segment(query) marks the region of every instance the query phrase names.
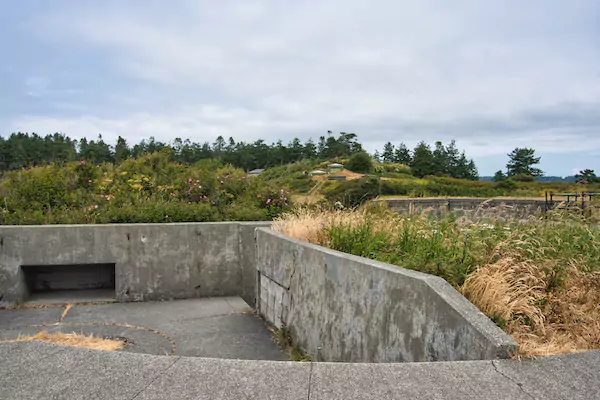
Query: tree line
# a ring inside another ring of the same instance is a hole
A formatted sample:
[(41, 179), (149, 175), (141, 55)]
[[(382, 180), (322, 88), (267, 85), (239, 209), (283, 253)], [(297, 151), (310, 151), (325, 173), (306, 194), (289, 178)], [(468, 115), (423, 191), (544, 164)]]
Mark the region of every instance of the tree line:
[(403, 142), (396, 146), (390, 142), (385, 144), (382, 152), (376, 151), (374, 155), (375, 160), (385, 163), (400, 163), (410, 166), (413, 175), (420, 177), (429, 175), (448, 176), (459, 179), (478, 180), (478, 172), (475, 164), (473, 160), (467, 158), (464, 151), (460, 152), (457, 148), (454, 139), (448, 145), (444, 145), (441, 141), (436, 141), (433, 150), (426, 142), (422, 141), (418, 143), (412, 152), (407, 147)]
[(13, 170), (31, 166), (80, 160), (84, 160), (98, 164), (108, 162), (119, 162), (129, 158), (136, 158), (142, 155), (159, 151), (165, 151), (169, 153), (173, 161), (189, 164), (208, 158), (215, 158), (224, 163), (248, 170), (286, 164), (305, 159), (332, 159), (338, 157), (347, 157), (363, 150), (354, 133), (341, 132), (338, 136), (329, 131), (327, 136), (321, 136), (317, 143), (310, 139), (303, 143), (297, 137), (285, 145), (281, 140), (268, 145), (263, 139), (252, 142), (237, 142), (232, 138), (226, 141), (221, 135), (213, 143), (207, 142), (199, 143), (177, 138), (170, 143), (161, 142), (151, 137), (131, 146), (123, 137), (119, 136), (114, 146), (106, 143), (101, 134), (94, 140), (83, 139), (75, 140), (64, 134), (58, 133), (50, 134), (43, 137), (35, 133), (27, 133), (17, 132), (5, 138), (0, 136), (0, 170)]
[[(44, 136), (20, 132), (14, 133), (6, 138), (0, 136), (0, 170), (12, 170), (30, 166), (81, 160), (85, 160), (97, 164), (119, 162), (131, 157), (136, 158), (148, 153), (166, 150), (174, 161), (189, 164), (208, 158), (217, 159), (224, 163), (248, 170), (276, 166), (307, 159), (320, 160), (329, 160), (339, 158), (348, 158), (355, 154), (365, 152), (355, 133), (341, 132), (337, 135), (329, 131), (315, 142), (311, 139), (303, 142), (296, 137), (285, 145), (281, 140), (270, 144), (261, 139), (251, 142), (237, 142), (231, 137), (227, 140), (220, 135), (214, 142), (199, 143), (177, 138), (168, 144), (151, 137), (131, 146), (123, 137), (119, 136), (115, 145), (106, 144), (101, 134), (94, 140), (83, 139), (75, 140), (62, 133), (56, 133)], [(459, 152), (453, 140), (447, 147), (437, 141), (433, 150), (424, 142), (419, 143), (412, 152), (402, 142), (397, 147), (390, 143), (386, 144), (381, 155), (376, 150), (373, 159), (385, 163), (400, 163), (410, 166), (414, 175), (421, 177), (427, 175), (444, 175), (465, 179), (477, 179), (477, 169), (473, 160), (467, 159), (464, 152)]]

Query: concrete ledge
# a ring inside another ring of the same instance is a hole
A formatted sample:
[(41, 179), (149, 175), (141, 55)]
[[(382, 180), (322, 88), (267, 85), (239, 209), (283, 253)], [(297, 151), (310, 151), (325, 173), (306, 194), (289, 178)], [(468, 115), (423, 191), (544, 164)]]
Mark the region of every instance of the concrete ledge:
[(257, 286), (258, 311), (270, 322), (279, 327), (285, 325), (291, 330), (294, 340), (318, 360), (352, 362), (400, 362), (470, 360), (508, 358), (516, 348), (516, 344), (512, 339), (450, 285), (441, 278), (332, 250), (293, 239), (265, 228), (257, 229), (257, 265), (260, 281)]
[[(385, 202), (390, 209), (403, 212), (417, 212), (429, 208), (433, 208), (437, 210), (456, 211), (473, 211), (481, 207), (497, 207), (503, 205), (512, 208), (513, 213), (526, 215), (533, 214), (538, 214), (545, 210), (546, 204), (545, 200), (536, 199), (500, 198), (462, 198), (440, 197), (438, 198), (418, 198), (373, 200), (377, 202)], [(560, 203), (557, 201), (552, 201), (552, 205)]]
[(515, 360), (385, 364), (305, 363), (262, 361), (247, 361), (158, 356), (118, 352), (104, 352), (30, 342), (26, 343), (0, 343), (0, 376), (1, 398), (16, 400), (38, 398), (69, 399), (194, 399), (344, 399), (443, 399), (447, 400), (512, 399), (594, 399), (600, 392), (600, 382), (597, 378), (597, 366), (600, 362), (600, 351), (543, 358), (521, 362)]
[(254, 305), (255, 281), (254, 254), (254, 228), (269, 226), (268, 222), (225, 222), (219, 223), (127, 224), (81, 225), (0, 226), (0, 305), (11, 305), (22, 301), (28, 294), (21, 265), (60, 265), (115, 264), (115, 292), (117, 301), (163, 300), (168, 299), (239, 295), (250, 304)]

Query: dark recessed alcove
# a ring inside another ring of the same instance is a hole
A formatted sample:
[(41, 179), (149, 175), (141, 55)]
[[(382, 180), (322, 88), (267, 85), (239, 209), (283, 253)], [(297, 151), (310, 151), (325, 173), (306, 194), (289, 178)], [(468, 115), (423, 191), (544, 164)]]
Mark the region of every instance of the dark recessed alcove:
[(33, 302), (66, 302), (89, 301), (103, 301), (115, 299), (115, 263), (110, 264), (88, 264), (66, 265), (25, 265), (21, 266), (28, 295), (28, 301)]

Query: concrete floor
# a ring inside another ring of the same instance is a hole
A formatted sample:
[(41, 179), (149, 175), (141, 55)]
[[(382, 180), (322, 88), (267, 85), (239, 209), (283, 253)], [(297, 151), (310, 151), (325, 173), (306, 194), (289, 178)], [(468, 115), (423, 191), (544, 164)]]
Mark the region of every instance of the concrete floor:
[(115, 291), (110, 289), (96, 289), (92, 290), (60, 290), (32, 293), (25, 304), (28, 306), (33, 305), (58, 304), (73, 303), (96, 302), (115, 302)]
[(124, 339), (127, 343), (124, 351), (128, 352), (161, 355), (173, 355), (255, 360), (287, 360), (286, 355), (275, 346), (272, 334), (268, 331), (264, 323), (240, 297), (223, 297), (218, 298), (190, 299), (164, 302), (114, 303), (75, 306), (68, 308), (54, 305), (47, 308), (26, 308), (11, 310), (0, 310), (0, 340), (11, 339), (25, 335), (34, 334), (42, 330), (51, 331), (91, 333), (98, 336)]

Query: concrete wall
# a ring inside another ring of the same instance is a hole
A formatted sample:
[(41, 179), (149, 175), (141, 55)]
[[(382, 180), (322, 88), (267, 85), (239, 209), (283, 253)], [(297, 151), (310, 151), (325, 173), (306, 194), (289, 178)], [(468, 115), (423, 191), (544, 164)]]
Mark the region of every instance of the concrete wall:
[(449, 211), (473, 211), (482, 208), (497, 207), (503, 205), (510, 213), (523, 216), (542, 213), (545, 208), (545, 201), (536, 199), (499, 199), (477, 198), (416, 198), (412, 199), (376, 200), (386, 202), (389, 208), (401, 212), (418, 212), (424, 209), (431, 208)]
[(261, 315), (278, 327), (285, 325), (289, 328), (295, 341), (315, 358), (326, 361), (363, 362), (399, 362), (490, 359), (505, 358), (517, 348), (515, 342), (450, 285), (441, 278), (354, 256), (295, 240), (265, 228), (257, 230), (258, 308)]
[(9, 305), (22, 301), (27, 294), (21, 265), (32, 265), (115, 264), (116, 297), (118, 301), (158, 300), (177, 298), (240, 295), (250, 304), (254, 304), (256, 276), (254, 265), (254, 229), (258, 226), (269, 226), (269, 223), (231, 223), (129, 224), (101, 225), (0, 226), (0, 305)]

